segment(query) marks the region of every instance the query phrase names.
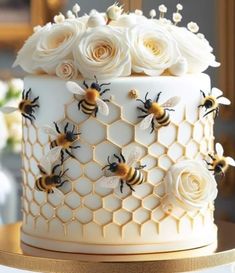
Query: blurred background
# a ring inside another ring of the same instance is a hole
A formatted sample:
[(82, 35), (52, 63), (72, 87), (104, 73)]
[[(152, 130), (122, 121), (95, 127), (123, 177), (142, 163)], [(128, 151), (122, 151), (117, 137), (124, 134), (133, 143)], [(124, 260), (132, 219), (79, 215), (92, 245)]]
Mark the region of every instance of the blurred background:
[[(234, 47), (235, 33), (235, 0), (130, 0), (120, 0), (119, 2), (125, 5), (125, 10), (131, 10), (142, 9), (145, 15), (148, 16), (150, 9), (158, 9), (159, 4), (165, 4), (168, 8), (167, 16), (171, 17), (176, 8), (176, 4), (180, 2), (184, 6), (183, 15), (183, 20), (181, 25), (185, 25), (191, 21), (197, 22), (200, 27), (200, 32), (205, 34), (214, 49), (216, 57), (222, 64), (221, 68), (217, 69), (210, 69), (206, 72), (212, 77), (212, 86), (216, 86), (224, 91), (225, 95), (231, 99), (233, 103), (233, 107), (225, 108), (221, 109), (220, 117), (217, 121), (215, 130), (216, 134), (216, 139), (223, 144), (227, 155), (235, 157), (235, 82), (234, 78), (235, 66), (235, 51)], [(31, 34), (34, 26), (41, 25), (53, 20), (54, 15), (61, 11), (65, 13), (72, 8), (77, 1), (81, 7), (81, 13), (88, 13), (92, 8), (102, 12), (109, 6), (113, 4), (114, 0), (82, 0), (78, 1), (74, 0), (0, 0), (0, 106), (7, 103), (20, 99), (20, 93), (23, 88), (23, 84), (22, 80), (25, 74), (20, 68), (11, 68), (17, 52), (24, 42)], [(7, 117), (0, 114), (0, 224), (14, 222), (21, 218), (20, 206), (21, 186), (21, 174), (20, 170), (21, 166), (20, 154), (21, 122), (19, 115), (13, 114)], [(220, 192), (219, 197), (216, 203), (216, 215), (217, 219), (225, 219), (235, 222), (235, 171), (231, 168), (226, 175), (225, 179), (219, 183)]]

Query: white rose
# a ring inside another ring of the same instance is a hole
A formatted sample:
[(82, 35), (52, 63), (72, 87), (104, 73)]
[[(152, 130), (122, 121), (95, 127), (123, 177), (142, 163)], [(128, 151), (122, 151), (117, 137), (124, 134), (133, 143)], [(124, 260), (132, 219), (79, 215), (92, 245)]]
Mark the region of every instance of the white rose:
[(159, 24), (151, 23), (142, 25), (138, 24), (129, 30), (130, 47), (132, 59), (132, 68), (134, 72), (139, 73), (144, 73), (151, 76), (156, 76), (160, 75), (168, 68), (175, 64), (180, 56), (179, 50), (175, 41), (171, 36), (166, 29)]
[(105, 26), (101, 27), (97, 27), (95, 31), (87, 31), (81, 38), (79, 43), (75, 43), (74, 51), (73, 51), (75, 62), (78, 68), (78, 69), (85, 78), (93, 79), (95, 74), (99, 80), (100, 79), (115, 78), (121, 76), (129, 76), (131, 73), (131, 60), (130, 56), (129, 49), (124, 32), (118, 29), (113, 28), (109, 26)]
[(191, 73), (200, 73), (206, 70), (209, 66), (218, 67), (220, 64), (216, 62), (215, 57), (212, 53), (213, 50), (206, 39), (201, 39), (195, 34), (187, 30), (186, 28), (178, 27), (172, 25), (171, 27), (171, 31), (172, 35), (177, 42), (178, 44), (179, 49), (182, 55), (182, 56), (186, 58), (188, 62), (188, 72)]
[(78, 73), (77, 72), (77, 68), (76, 68), (73, 60), (65, 60), (63, 61), (57, 65), (56, 70), (56, 75), (62, 79), (67, 80), (73, 79), (77, 78)]
[(200, 162), (192, 160), (185, 160), (177, 163), (170, 168), (165, 178), (167, 198), (168, 202), (172, 204), (180, 207), (186, 210), (199, 210), (204, 208), (210, 203), (214, 201), (217, 196), (217, 185), (216, 181), (214, 177)]
[(32, 56), (36, 49), (38, 43), (40, 39), (44, 34), (50, 30), (51, 26), (51, 24), (50, 23), (42, 27), (38, 28), (31, 37), (28, 38), (28, 39), (18, 53), (17, 57), (12, 67), (16, 67), (17, 65), (21, 66), (23, 70), (29, 73), (39, 73), (43, 70), (42, 69), (38, 67), (32, 57)]
[(75, 43), (79, 38), (85, 29), (84, 23), (77, 19), (66, 19), (63, 23), (57, 24), (52, 25), (49, 31), (45, 32), (40, 38), (36, 46), (35, 52), (33, 54), (32, 58), (35, 64), (46, 72), (50, 74), (54, 74), (57, 66), (62, 60), (72, 58), (72, 49)]

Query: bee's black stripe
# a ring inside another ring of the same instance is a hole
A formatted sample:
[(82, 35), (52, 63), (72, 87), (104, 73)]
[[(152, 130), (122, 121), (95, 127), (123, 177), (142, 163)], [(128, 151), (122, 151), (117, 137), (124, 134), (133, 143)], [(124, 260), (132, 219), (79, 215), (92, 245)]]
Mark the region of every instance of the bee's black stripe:
[(83, 113), (88, 114), (92, 114), (92, 113), (94, 110), (96, 106), (95, 104), (88, 103), (87, 101), (83, 101), (82, 106), (81, 104)]
[(135, 170), (134, 173), (130, 179), (128, 180), (127, 181), (128, 184), (133, 185), (137, 184), (137, 183), (139, 180), (139, 176), (140, 172), (137, 170)]
[(161, 118), (157, 119), (157, 122), (161, 125), (168, 125), (170, 122), (170, 117), (168, 113), (166, 111), (163, 116)]

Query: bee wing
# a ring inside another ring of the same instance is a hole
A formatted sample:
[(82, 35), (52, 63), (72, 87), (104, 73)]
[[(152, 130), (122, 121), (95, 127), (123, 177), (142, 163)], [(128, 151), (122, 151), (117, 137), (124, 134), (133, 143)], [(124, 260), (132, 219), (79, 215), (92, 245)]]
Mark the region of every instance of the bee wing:
[(107, 104), (102, 100), (98, 98), (96, 102), (99, 110), (101, 114), (105, 115), (105, 116), (109, 115), (109, 108)]
[(154, 114), (151, 114), (149, 115), (142, 120), (140, 124), (140, 129), (145, 130), (149, 128), (154, 117)]
[(104, 176), (100, 178), (96, 183), (98, 186), (106, 188), (116, 188), (118, 185), (120, 181), (120, 177), (119, 176), (115, 176), (107, 177)]
[(168, 100), (163, 104), (161, 106), (165, 108), (172, 107), (174, 107), (179, 104), (179, 103), (181, 99), (179, 96), (174, 96), (176, 97), (173, 97)]
[(0, 107), (0, 111), (3, 113), (8, 114), (16, 111), (19, 110), (17, 107), (12, 107), (6, 106), (4, 107)]
[(58, 134), (55, 129), (50, 126), (46, 125), (44, 126), (41, 127), (41, 128), (44, 133), (52, 136), (57, 136)]
[(219, 90), (221, 89), (216, 88), (212, 88), (211, 93), (212, 94), (216, 97), (222, 96), (223, 95), (223, 91)]
[(53, 148), (48, 152), (47, 156), (48, 158), (49, 161), (50, 159), (50, 162), (54, 162), (59, 158), (62, 148), (61, 146), (57, 146)]
[(230, 157), (226, 157), (226, 160), (229, 165), (235, 167), (235, 160), (234, 159)]
[(50, 160), (48, 156), (49, 155), (46, 155), (42, 157), (39, 164), (46, 172), (48, 174), (52, 173), (51, 172), (52, 165)]
[(137, 147), (133, 148), (135, 149), (132, 149), (127, 159), (126, 164), (129, 166), (131, 166), (140, 159), (141, 153), (141, 149)]
[(217, 143), (216, 146), (216, 151), (219, 157), (222, 157), (224, 153), (224, 150), (221, 144), (219, 143)]
[(67, 89), (72, 93), (74, 94), (81, 95), (85, 95), (86, 93), (86, 91), (76, 83), (71, 81), (68, 81), (66, 84)]
[(231, 103), (232, 102), (228, 99), (224, 97), (220, 97), (222, 98), (217, 99), (217, 101), (219, 104), (226, 105), (230, 105)]

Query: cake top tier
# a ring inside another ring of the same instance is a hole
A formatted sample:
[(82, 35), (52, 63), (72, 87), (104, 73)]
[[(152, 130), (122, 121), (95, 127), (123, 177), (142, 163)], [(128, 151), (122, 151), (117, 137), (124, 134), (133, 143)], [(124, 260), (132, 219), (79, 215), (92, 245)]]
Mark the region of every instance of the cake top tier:
[(31, 74), (39, 74), (44, 73), (52, 75), (56, 75), (66, 80), (75, 79), (80, 74), (85, 78), (93, 79), (95, 74), (100, 79), (114, 78), (124, 76), (129, 76), (134, 73), (152, 76), (156, 76), (169, 74), (179, 76), (189, 73), (200, 73), (206, 70), (210, 66), (219, 66), (215, 59), (212, 48), (202, 33), (198, 33), (200, 27), (195, 23), (191, 22), (185, 27), (178, 26), (182, 19), (181, 11), (183, 10), (183, 6), (178, 4), (171, 20), (164, 18), (168, 8), (162, 4), (158, 8), (160, 14), (158, 18), (156, 10), (152, 9), (150, 12), (150, 18), (144, 17), (142, 10), (137, 10), (133, 13), (124, 13), (123, 7), (116, 3), (111, 6), (103, 13), (93, 10), (91, 12), (80, 17), (80, 8), (78, 4), (74, 6), (72, 11), (67, 11), (67, 19), (61, 13), (54, 17), (54, 23), (49, 23), (43, 27), (39, 26), (34, 28), (34, 33), (26, 42), (23, 47), (19, 52), (16, 60), (14, 66), (19, 65), (27, 72)]

